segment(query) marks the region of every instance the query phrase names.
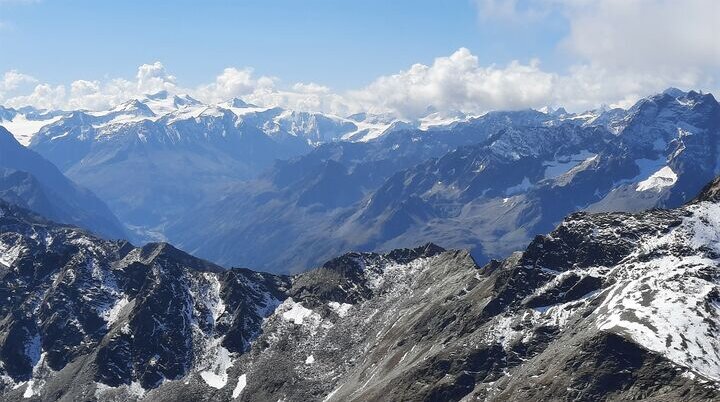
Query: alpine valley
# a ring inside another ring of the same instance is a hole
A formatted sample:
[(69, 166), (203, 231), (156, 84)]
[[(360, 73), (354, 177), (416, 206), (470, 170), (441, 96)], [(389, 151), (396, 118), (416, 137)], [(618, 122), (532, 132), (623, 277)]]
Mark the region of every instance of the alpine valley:
[(10, 401), (607, 401), (720, 401), (720, 177), (720, 106), (712, 94), (670, 88), (624, 109), (602, 109), (579, 113), (556, 110), (493, 111), (479, 116), (431, 111), (412, 121), (389, 114), (340, 116), (258, 106), (236, 99), (214, 105), (165, 91), (130, 100), (104, 112), (0, 108), (0, 212), (0, 399)]
[(561, 109), (546, 113), (533, 110), (491, 112), (476, 118), (459, 113), (443, 116), (433, 112), (415, 122), (365, 114), (341, 117), (271, 108), (260, 108), (238, 100), (208, 106), (190, 97), (163, 92), (127, 102), (107, 112), (50, 112), (5, 110), (2, 124), (16, 129), (15, 138), (57, 166), (70, 179), (105, 201), (133, 242), (168, 241), (197, 256), (227, 266), (248, 266), (276, 273), (299, 273), (347, 251), (386, 251), (432, 241), (452, 248), (468, 248), (479, 263), (506, 256), (526, 246), (535, 235), (551, 230), (565, 215), (577, 211), (639, 211), (655, 207), (678, 207), (696, 195), (703, 185), (720, 173), (720, 106), (712, 95), (673, 89), (641, 100), (628, 110), (612, 109), (570, 114)]

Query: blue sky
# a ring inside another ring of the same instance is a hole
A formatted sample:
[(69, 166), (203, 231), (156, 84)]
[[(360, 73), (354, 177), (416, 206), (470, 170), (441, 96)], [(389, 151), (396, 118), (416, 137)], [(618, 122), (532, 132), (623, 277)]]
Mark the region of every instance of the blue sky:
[[(0, 0), (0, 104), (66, 108), (103, 108), (151, 90), (170, 89), (215, 101), (232, 95), (256, 102), (342, 113), (363, 110), (389, 111), (409, 115), (428, 108), (482, 112), (489, 109), (535, 107), (551, 105), (580, 109), (606, 104), (623, 105), (671, 85), (713, 91), (720, 86), (720, 50), (714, 27), (720, 6), (717, 0), (372, 0), (172, 1)], [(141, 78), (144, 70), (152, 79)], [(428, 68), (413, 68), (418, 63)]]
[(132, 75), (140, 64), (159, 60), (189, 84), (199, 84), (226, 66), (252, 66), (260, 73), (279, 77), (290, 82), (301, 81), (321, 82), (336, 89), (347, 89), (369, 83), (378, 75), (396, 72), (418, 62), (429, 63), (437, 56), (447, 55), (461, 47), (466, 47), (486, 62), (503, 64), (515, 59), (525, 61), (536, 57), (553, 62), (557, 41), (568, 28), (562, 18), (545, 25), (516, 24), (479, 18), (477, 6), (470, 0), (429, 1), (425, 0), (376, 0), (350, 1), (325, 0), (221, 1), (136, 1), (106, 2), (73, 0), (33, 2), (5, 0), (0, 9), (0, 20), (8, 25), (0, 34), (2, 53), (0, 71), (16, 69), (52, 82), (63, 82), (74, 79)]

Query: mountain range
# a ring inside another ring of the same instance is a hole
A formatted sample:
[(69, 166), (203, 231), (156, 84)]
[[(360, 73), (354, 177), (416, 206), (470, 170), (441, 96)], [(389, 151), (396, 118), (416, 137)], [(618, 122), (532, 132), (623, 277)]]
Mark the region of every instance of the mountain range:
[(253, 106), (238, 99), (213, 106), (166, 91), (126, 102), (108, 111), (44, 111), (28, 108), (1, 110), (0, 149), (0, 399), (39, 401), (270, 401), (364, 401), (387, 400), (450, 401), (600, 400), (699, 401), (720, 400), (720, 105), (711, 94), (670, 89), (623, 109), (604, 109), (575, 114), (557, 110), (494, 111), (480, 116), (430, 114), (414, 121), (364, 113), (344, 117)]
[[(237, 99), (214, 105), (204, 104), (187, 95), (175, 95), (164, 91), (123, 103), (107, 111), (40, 111), (30, 108), (1, 110), (0, 123), (14, 133), (17, 139), (55, 164), (72, 180), (90, 189), (104, 199), (136, 240), (164, 239), (164, 227), (197, 205), (221, 198), (228, 188), (254, 177), (278, 159), (286, 159), (306, 153), (318, 144), (347, 138), (368, 139), (394, 129), (399, 124), (386, 116), (355, 115), (345, 118), (317, 113), (258, 107)], [(426, 120), (415, 122), (424, 125), (444, 122), (433, 115)]]
[(0, 315), (0, 375), (2, 399), (56, 401), (93, 400), (258, 400), (427, 400), (669, 400), (702, 401), (720, 398), (719, 290), (720, 178), (709, 184), (691, 203), (677, 209), (627, 213), (572, 214), (547, 236), (537, 236), (524, 251), (479, 267), (467, 251), (445, 250), (432, 244), (413, 249), (399, 249), (386, 253), (348, 253), (300, 275), (281, 276), (242, 269), (225, 269), (189, 255), (163, 242), (136, 247), (125, 241), (106, 241), (75, 227), (53, 223), (22, 208), (0, 201)]
[(638, 211), (655, 207), (677, 207), (693, 197), (707, 181), (719, 173), (720, 106), (711, 94), (667, 92), (642, 100), (627, 111), (611, 110), (566, 117), (534, 111), (496, 112), (437, 131), (396, 131), (369, 142), (357, 143), (339, 142), (320, 145), (310, 153), (288, 161), (279, 162), (257, 178), (235, 187), (219, 200), (204, 204), (165, 228), (167, 238), (192, 253), (226, 265), (247, 265), (269, 270), (285, 267), (280, 272), (299, 272), (347, 250), (388, 250), (432, 241), (455, 248), (470, 248), (478, 262), (503, 257), (526, 246), (535, 235), (551, 230), (565, 215), (575, 211)]
[(404, 121), (389, 115), (358, 114), (342, 117), (250, 105), (238, 99), (217, 105), (206, 105), (190, 97), (162, 92), (127, 102), (105, 112), (51, 112), (4, 109), (3, 119), (18, 128), (30, 120), (37, 133), (20, 132), (29, 147), (59, 167), (67, 177), (98, 194), (123, 224), (131, 240), (142, 243), (152, 240), (169, 241), (199, 256), (224, 265), (249, 266), (280, 273), (300, 272), (346, 251), (387, 250), (431, 241), (455, 248), (469, 248), (478, 262), (503, 257), (526, 246), (535, 234), (547, 232), (567, 214), (576, 211), (638, 211), (654, 207), (678, 207), (699, 191), (703, 184), (719, 173), (720, 106), (712, 95), (673, 89), (641, 100), (630, 109), (605, 109), (573, 114), (563, 110), (491, 112), (475, 118), (461, 113), (444, 117), (434, 113), (415, 121)]

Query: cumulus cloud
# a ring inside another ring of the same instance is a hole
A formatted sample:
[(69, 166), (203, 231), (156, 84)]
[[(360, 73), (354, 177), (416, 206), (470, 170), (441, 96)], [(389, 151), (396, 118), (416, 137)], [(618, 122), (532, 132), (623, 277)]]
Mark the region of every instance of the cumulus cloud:
[(164, 90), (174, 90), (176, 78), (172, 75), (168, 74), (164, 66), (161, 62), (157, 61), (151, 64), (144, 64), (139, 67), (136, 77), (137, 81), (137, 88), (139, 92), (152, 93)]
[(377, 111), (393, 111), (405, 117), (416, 117), (426, 114), (429, 108), (440, 110), (483, 111), (493, 109), (512, 109), (545, 105), (551, 94), (556, 76), (541, 70), (537, 60), (525, 65), (515, 61), (504, 67), (490, 66), (484, 67), (480, 65), (478, 58), (465, 48), (461, 48), (450, 56), (437, 58), (432, 65), (415, 64), (409, 69), (394, 75), (380, 77), (364, 89), (349, 93), (351, 100), (358, 102), (362, 108)]
[(3, 74), (3, 78), (0, 82), (0, 92), (11, 91), (18, 89), (21, 86), (25, 84), (32, 84), (38, 82), (35, 78), (29, 75), (21, 73), (16, 70), (11, 70)]
[(44, 109), (57, 109), (63, 106), (66, 100), (66, 91), (63, 85), (54, 86), (44, 83), (36, 85), (30, 94), (17, 96), (9, 100), (7, 104), (14, 107), (20, 107), (29, 105)]
[(359, 111), (388, 112), (410, 118), (425, 114), (428, 110), (482, 112), (493, 109), (514, 109), (545, 106), (564, 106), (571, 110), (582, 110), (604, 104), (626, 106), (639, 98), (672, 86), (713, 90), (720, 89), (720, 45), (715, 30), (720, 3), (716, 0), (473, 0), (481, 20), (513, 24), (543, 23), (545, 18), (562, 19), (567, 22), (567, 34), (558, 44), (558, 51), (571, 60), (563, 71), (547, 71), (539, 60), (498, 65), (464, 48), (434, 60), (430, 65), (416, 64), (395, 74), (380, 76), (363, 88), (339, 93), (320, 83), (298, 83), (283, 85), (280, 79), (256, 73), (249, 67), (227, 67), (205, 85), (185, 88), (159, 61), (139, 66), (135, 77), (100, 80), (79, 79), (66, 85), (49, 84), (14, 69), (0, 76), (0, 103), (11, 106), (31, 105), (44, 108), (89, 109), (109, 108), (127, 100), (162, 90), (178, 93), (188, 93), (206, 102), (220, 102), (236, 97), (263, 106), (279, 106), (296, 109), (329, 112), (342, 115)]
[[(503, 65), (485, 65), (465, 47), (448, 56), (436, 58), (431, 65), (416, 64), (398, 73), (379, 77), (364, 88), (336, 94), (331, 88), (315, 83), (296, 83), (287, 88), (278, 87), (278, 79), (266, 76), (255, 76), (252, 69), (225, 68), (210, 84), (189, 88), (180, 86), (160, 62), (139, 66), (135, 80), (113, 79), (106, 82), (82, 80), (71, 82), (68, 92), (64, 86), (39, 83), (34, 78), (15, 71), (6, 73), (0, 87), (0, 101), (10, 106), (31, 105), (42, 108), (85, 109), (96, 110), (110, 108), (127, 100), (165, 89), (173, 93), (188, 93), (201, 100), (210, 103), (222, 102), (236, 97), (261, 106), (278, 106), (299, 110), (327, 112), (342, 115), (363, 111), (379, 113), (392, 113), (405, 118), (415, 118), (425, 115), (431, 110), (481, 113), (489, 110), (535, 108), (546, 106), (561, 106), (578, 111), (605, 105), (627, 107), (641, 97), (660, 91), (669, 86), (688, 88), (712, 84), (703, 74), (691, 71), (667, 75), (628, 70), (620, 73), (614, 68), (597, 63), (573, 65), (563, 74), (543, 70), (539, 60), (522, 63), (516, 61)], [(30, 94), (14, 96), (2, 100), (3, 90), (14, 90), (26, 84), (36, 84)]]
[(720, 43), (714, 34), (714, 21), (720, 13), (720, 2), (715, 0), (474, 0), (482, 18), (518, 24), (542, 23), (543, 18), (562, 16), (567, 22), (567, 34), (558, 44), (558, 51), (572, 59), (563, 70), (547, 71), (540, 60), (518, 61), (498, 65), (464, 48), (426, 64), (415, 64), (397, 73), (378, 77), (365, 87), (338, 93), (320, 83), (303, 82), (284, 85), (279, 78), (258, 74), (250, 67), (227, 67), (203, 85), (187, 88), (158, 61), (140, 66), (134, 78), (93, 81), (80, 79), (65, 86), (48, 84), (15, 70), (5, 72), (0, 83), (0, 103), (12, 106), (30, 105), (48, 108), (83, 109), (102, 109), (161, 90), (189, 94), (208, 103), (221, 102), (237, 97), (254, 104), (345, 115), (360, 111), (391, 113), (408, 118), (422, 116), (429, 110), (481, 113), (492, 109), (514, 109), (548, 106), (561, 106), (578, 111), (603, 105), (628, 106), (640, 98), (672, 86), (713, 91), (720, 88)]
[[(69, 83), (69, 91), (65, 85), (53, 85), (46, 83), (41, 83), (34, 77), (12, 70), (4, 74), (3, 79), (0, 83), (0, 102), (12, 107), (33, 106), (45, 109), (80, 109), (97, 110), (110, 108), (128, 100), (163, 90), (174, 92), (183, 91), (176, 85), (176, 78), (167, 72), (163, 64), (158, 62), (139, 66), (134, 80), (119, 78), (102, 81), (80, 79)], [(28, 89), (28, 83), (36, 85), (29, 87), (29, 92), (22, 89)]]
[(273, 90), (276, 79), (267, 76), (253, 77), (253, 68), (246, 68), (240, 69), (232, 67), (224, 69), (222, 73), (216, 77), (212, 84), (200, 86), (195, 92), (195, 95), (209, 102), (219, 102), (234, 98), (246, 97), (256, 91)]

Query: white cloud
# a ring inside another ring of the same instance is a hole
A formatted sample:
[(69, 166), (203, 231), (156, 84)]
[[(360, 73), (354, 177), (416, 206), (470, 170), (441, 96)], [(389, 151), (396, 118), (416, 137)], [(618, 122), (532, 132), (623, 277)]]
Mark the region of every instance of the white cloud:
[(562, 106), (577, 111), (604, 105), (628, 106), (639, 98), (672, 86), (714, 91), (720, 87), (720, 44), (714, 31), (714, 23), (720, 13), (720, 0), (524, 0), (474, 0), (482, 18), (494, 18), (514, 23), (542, 23), (542, 18), (564, 16), (568, 24), (568, 34), (558, 45), (558, 51), (574, 58), (565, 71), (547, 71), (538, 60), (497, 65), (479, 58), (467, 49), (461, 48), (450, 55), (436, 58), (430, 65), (416, 64), (395, 74), (380, 76), (365, 87), (341, 93), (319, 83), (297, 83), (284, 86), (278, 78), (255, 74), (252, 68), (227, 67), (205, 85), (185, 87), (158, 62), (140, 66), (134, 79), (119, 78), (101, 81), (78, 80), (69, 84), (69, 91), (62, 85), (50, 85), (14, 70), (4, 74), (0, 83), (0, 102), (12, 106), (32, 105), (42, 107), (102, 109), (160, 90), (189, 94), (207, 102), (220, 102), (235, 97), (263, 106), (280, 106), (299, 110), (320, 111), (344, 115), (358, 111), (389, 112), (411, 118), (425, 114), (428, 109), (477, 113), (495, 109), (514, 109), (545, 106)]
[[(328, 87), (315, 83), (296, 83), (285, 89), (279, 87), (276, 77), (255, 76), (250, 68), (225, 68), (211, 83), (193, 88), (182, 87), (160, 62), (140, 66), (134, 80), (118, 78), (105, 81), (76, 80), (69, 85), (69, 91), (62, 85), (41, 84), (34, 78), (14, 70), (6, 73), (0, 83), (0, 102), (15, 107), (30, 105), (43, 108), (80, 109), (100, 110), (112, 107), (127, 100), (162, 90), (178, 93), (188, 93), (206, 102), (220, 102), (236, 97), (261, 106), (278, 106), (300, 110), (328, 112), (341, 115), (364, 111), (381, 113), (390, 112), (402, 117), (412, 118), (424, 115), (430, 110), (478, 113), (490, 110), (553, 106), (561, 106), (578, 111), (604, 105), (627, 107), (641, 97), (658, 92), (669, 86), (706, 89), (713, 85), (712, 80), (700, 72), (690, 69), (682, 73), (666, 74), (627, 69), (623, 71), (600, 63), (576, 64), (565, 75), (543, 70), (537, 59), (525, 64), (515, 61), (503, 66), (481, 64), (478, 58), (464, 47), (449, 56), (436, 58), (431, 65), (416, 64), (395, 74), (379, 77), (366, 87), (342, 93), (335, 93)], [(31, 93), (7, 95), (30, 85)]]
[(210, 102), (219, 102), (237, 97), (246, 97), (256, 91), (261, 91), (272, 90), (275, 85), (275, 79), (267, 76), (253, 77), (253, 69), (249, 68), (240, 69), (232, 67), (224, 69), (222, 73), (218, 75), (212, 84), (200, 86), (195, 92), (196, 96)]
[(504, 67), (491, 66), (484, 67), (479, 64), (478, 58), (467, 49), (461, 48), (450, 56), (437, 58), (431, 66), (416, 64), (409, 69), (394, 75), (381, 77), (364, 89), (350, 93), (350, 99), (360, 103), (361, 108), (379, 111), (394, 111), (405, 117), (415, 117), (426, 114), (428, 108), (443, 110), (484, 111), (491, 109), (511, 109), (544, 105), (551, 96), (556, 76), (541, 70), (537, 61), (524, 65), (515, 61)]
[(2, 82), (0, 80), (0, 92), (11, 91), (18, 89), (21, 86), (25, 84), (32, 84), (38, 82), (35, 78), (29, 75), (21, 73), (16, 70), (11, 70), (3, 74)]
[(137, 81), (137, 87), (139, 92), (152, 93), (164, 90), (174, 90), (176, 85), (175, 83), (176, 79), (173, 75), (168, 74), (164, 66), (161, 62), (157, 61), (151, 64), (144, 64), (139, 67), (136, 77)]
[(14, 69), (0, 76), (0, 103), (12, 106), (34, 105), (39, 107), (74, 109), (101, 109), (111, 107), (127, 100), (162, 90), (178, 93), (188, 93), (206, 102), (221, 102), (237, 96), (254, 104), (344, 114), (360, 111), (392, 112), (409, 118), (425, 114), (427, 110), (481, 112), (493, 109), (513, 109), (551, 105), (576, 110), (596, 107), (602, 104), (627, 105), (641, 97), (660, 91), (669, 86), (713, 90), (720, 88), (720, 46), (715, 27), (720, 10), (719, 0), (473, 0), (484, 23), (540, 24), (550, 17), (555, 23), (559, 16), (567, 22), (568, 33), (558, 44), (558, 52), (571, 59), (566, 71), (547, 71), (538, 60), (497, 65), (462, 48), (448, 56), (436, 58), (431, 65), (417, 64), (395, 74), (380, 76), (365, 87), (341, 93), (319, 83), (297, 83), (285, 85), (278, 78), (254, 73), (252, 68), (227, 67), (205, 85), (185, 87), (158, 61), (140, 66), (134, 78), (117, 78), (100, 81), (80, 79), (65, 85), (48, 84)]
[(326, 86), (310, 82), (312, 83), (296, 83), (291, 87), (295, 92), (304, 93), (321, 94), (325, 94), (330, 93), (331, 89)]
[(710, 68), (720, 68), (720, 47), (716, 27), (720, 13), (720, 3), (716, 0), (684, 0), (680, 1), (660, 0), (600, 0), (592, 2), (565, 1), (565, 8), (570, 24), (570, 33), (564, 41), (564, 46), (585, 61), (591, 64), (622, 71), (631, 70), (659, 74), (692, 73), (697, 75)]
[[(160, 62), (140, 66), (134, 80), (118, 78), (105, 81), (76, 80), (69, 85), (69, 91), (62, 85), (41, 84), (34, 78), (14, 70), (6, 73), (0, 83), (0, 102), (15, 107), (29, 105), (44, 108), (81, 109), (99, 110), (112, 107), (130, 99), (163, 90), (175, 93), (188, 93), (205, 102), (221, 102), (236, 97), (261, 106), (278, 106), (300, 110), (328, 112), (341, 115), (364, 111), (382, 113), (389, 112), (408, 118), (423, 116), (430, 110), (478, 113), (490, 110), (553, 106), (561, 106), (578, 111), (603, 105), (628, 106), (641, 97), (658, 92), (670, 86), (685, 88), (709, 88), (713, 83), (708, 77), (693, 70), (673, 74), (649, 73), (629, 69), (624, 71), (598, 63), (574, 65), (564, 74), (545, 71), (537, 59), (525, 64), (515, 61), (503, 66), (481, 64), (479, 59), (466, 48), (461, 48), (449, 56), (436, 58), (431, 65), (416, 64), (395, 74), (379, 77), (366, 87), (342, 93), (335, 93), (330, 88), (317, 83), (295, 83), (287, 89), (279, 87), (277, 78), (266, 76), (255, 76), (252, 69), (225, 68), (211, 83), (192, 88), (182, 87)], [(30, 86), (30, 94), (3, 95)]]
[(10, 106), (15, 107), (20, 107), (30, 105), (40, 108), (47, 109), (54, 109), (61, 108), (65, 105), (66, 99), (65, 87), (61, 85), (55, 86), (48, 84), (37, 84), (30, 94), (17, 96), (11, 99), (6, 103)]

